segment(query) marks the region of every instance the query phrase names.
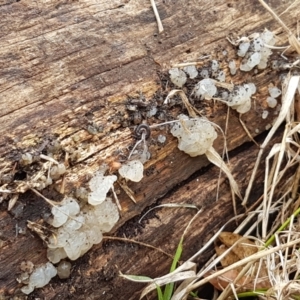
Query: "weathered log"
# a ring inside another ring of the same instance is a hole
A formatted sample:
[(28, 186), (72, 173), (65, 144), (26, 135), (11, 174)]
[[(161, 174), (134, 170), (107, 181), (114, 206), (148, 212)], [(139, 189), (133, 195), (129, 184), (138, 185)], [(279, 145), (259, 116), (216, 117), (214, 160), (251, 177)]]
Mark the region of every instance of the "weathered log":
[[(155, 18), (149, 1), (51, 1), (36, 2), (28, 0), (16, 1), (7, 0), (0, 3), (1, 44), (0, 53), (0, 108), (1, 136), (0, 143), (2, 176), (26, 176), (18, 162), (22, 154), (28, 152), (39, 154), (54, 141), (58, 142), (66, 152), (73, 154), (76, 148), (82, 149), (82, 155), (70, 162), (65, 180), (64, 194), (70, 194), (75, 188), (85, 184), (89, 176), (95, 172), (104, 161), (117, 161), (128, 154), (128, 147), (134, 144), (132, 136), (135, 123), (145, 120), (150, 124), (163, 122), (157, 117), (133, 119), (132, 114), (125, 108), (129, 98), (139, 99), (141, 93), (149, 103), (155, 102), (159, 110), (172, 118), (184, 109), (179, 107), (171, 108), (160, 105), (170, 89), (167, 71), (172, 64), (187, 61), (199, 61), (200, 56), (210, 54), (210, 59), (218, 59), (221, 67), (227, 72), (227, 81), (237, 83), (254, 82), (259, 90), (255, 96), (253, 109), (242, 118), (253, 137), (264, 131), (276, 116), (274, 110), (265, 121), (261, 118), (269, 83), (278, 83), (278, 73), (270, 68), (256, 74), (240, 72), (230, 80), (227, 66), (229, 59), (237, 59), (234, 48), (225, 38), (231, 34), (240, 36), (267, 29), (277, 31), (282, 43), (287, 40), (286, 35), (258, 2), (236, 1), (156, 1), (165, 32), (158, 34)], [(158, 219), (150, 218), (144, 230), (135, 221), (127, 222), (159, 199), (163, 202), (188, 202), (204, 206), (200, 222), (192, 227), (186, 243), (183, 259), (194, 253), (213, 232), (232, 216), (229, 188), (223, 178), (219, 202), (214, 203), (215, 196), (213, 192), (217, 186), (218, 170), (213, 167), (192, 180), (188, 178), (209, 164), (204, 156), (192, 158), (177, 149), (177, 141), (165, 130), (153, 130), (150, 145), (151, 158), (146, 164), (145, 176), (141, 182), (128, 184), (136, 200), (135, 205), (121, 188), (119, 197), (123, 210), (121, 218), (115, 228), (118, 235), (130, 237), (157, 246), (172, 255), (184, 227), (192, 215), (192, 211), (164, 209), (158, 212)], [(167, 273), (171, 261), (158, 252), (123, 242), (106, 241), (75, 262), (71, 278), (66, 281), (55, 280), (48, 286), (33, 293), (28, 299), (137, 299), (142, 286), (126, 282), (118, 277), (118, 271), (134, 274), (144, 274), (152, 277)], [(45, 247), (40, 239), (28, 231), (23, 235), (15, 235), (16, 226), (26, 229), (26, 220), (37, 221), (49, 208), (41, 198), (28, 191), (20, 196), (18, 201), (24, 205), (23, 213), (17, 216), (7, 213), (7, 200), (2, 201), (0, 219), (2, 247), (0, 257), (0, 291), (4, 296), (19, 293), (16, 279), (22, 259), (30, 260), (36, 264), (46, 261)], [(233, 172), (243, 191), (252, 168), (256, 153), (253, 147), (232, 158)], [(229, 111), (230, 120), (226, 135), (228, 149), (233, 150), (250, 139), (241, 126), (236, 111)], [(202, 113), (225, 130), (227, 108), (224, 104), (205, 102), (200, 105)], [(291, 29), (296, 27), (298, 9), (291, 9), (281, 17)], [(271, 1), (272, 8), (279, 12), (283, 11), (294, 1)], [(158, 145), (156, 139), (159, 133), (166, 135), (168, 141), (163, 145)], [(221, 153), (224, 144), (221, 137), (213, 145)], [(63, 196), (45, 189), (44, 194), (50, 198)], [(174, 194), (165, 197), (177, 184), (183, 184)], [(252, 196), (253, 202), (260, 191), (259, 187)], [(192, 86), (191, 82), (186, 89), (187, 94), (191, 93)], [(262, 168), (256, 180), (262, 181)], [(203, 66), (209, 66), (209, 60), (203, 60)]]

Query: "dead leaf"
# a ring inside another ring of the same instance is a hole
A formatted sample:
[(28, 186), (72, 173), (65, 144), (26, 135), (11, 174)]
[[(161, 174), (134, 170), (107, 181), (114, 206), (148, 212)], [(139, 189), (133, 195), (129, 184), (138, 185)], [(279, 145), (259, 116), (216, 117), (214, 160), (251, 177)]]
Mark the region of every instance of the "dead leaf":
[[(229, 232), (221, 232), (219, 236), (219, 242), (215, 242), (215, 250), (218, 256), (222, 255), (232, 247), (232, 248), (220, 261), (223, 267), (226, 267), (258, 252), (258, 246), (252, 241), (238, 234), (233, 233)], [(235, 287), (239, 289), (239, 291), (243, 291), (261, 288), (266, 288), (271, 286), (267, 275), (267, 271), (265, 265), (259, 265), (259, 262), (255, 262), (247, 272), (247, 274), (243, 276), (237, 281), (235, 283)], [(224, 290), (229, 283), (233, 283), (243, 268), (243, 266), (227, 272), (222, 275), (217, 277), (210, 281), (210, 282), (216, 289), (220, 290)], [(205, 277), (209, 275), (215, 273), (212, 271), (205, 275)]]
[[(232, 251), (230, 251), (221, 261), (222, 266), (225, 267), (226, 267), (240, 260), (238, 256)], [(215, 250), (218, 256), (220, 256), (226, 251), (229, 249), (226, 245), (222, 244), (220, 245), (215, 245)]]
[(229, 232), (222, 232), (219, 236), (219, 240), (225, 245), (228, 247), (228, 248), (232, 246), (240, 240), (240, 241), (237, 245), (236, 244), (232, 250), (240, 260), (251, 255), (255, 254), (258, 250), (258, 248), (256, 244), (252, 241), (237, 234)]
[[(240, 292), (249, 290), (253, 290), (253, 289), (255, 285), (255, 289), (260, 289), (267, 288), (271, 287), (270, 283), (268, 279), (269, 278), (259, 278), (255, 283), (255, 278), (251, 278), (250, 276), (242, 276), (242, 278), (235, 282), (235, 286), (238, 290)], [(210, 282), (216, 289), (221, 291), (225, 289), (227, 285), (234, 282), (239, 273), (239, 271), (235, 270), (231, 270), (211, 280)], [(211, 271), (204, 275), (204, 277), (206, 277), (214, 273), (216, 271)]]

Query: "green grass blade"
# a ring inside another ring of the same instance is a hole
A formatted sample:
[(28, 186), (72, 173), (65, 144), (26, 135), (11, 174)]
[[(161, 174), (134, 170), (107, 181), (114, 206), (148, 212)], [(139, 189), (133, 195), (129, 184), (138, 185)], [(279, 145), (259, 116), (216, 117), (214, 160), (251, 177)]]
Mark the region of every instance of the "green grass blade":
[(157, 290), (158, 300), (164, 300), (163, 292), (162, 291), (161, 287), (157, 285), (156, 288)]
[(268, 289), (261, 289), (257, 290), (251, 291), (239, 293), (237, 295), (239, 299), (245, 298), (258, 296), (261, 295), (259, 296), (264, 296)]
[[(182, 254), (183, 248), (183, 237), (182, 237), (177, 247), (177, 248), (170, 270), (170, 272), (173, 272), (176, 268)], [(164, 296), (163, 300), (170, 300), (172, 296), (174, 287), (174, 283), (170, 283), (166, 285), (164, 292)]]
[[(277, 233), (283, 231), (289, 224), (293, 215), (294, 217), (298, 217), (297, 216), (300, 212), (300, 206), (292, 215), (292, 216), (288, 218), (279, 228), (275, 233)], [(275, 239), (275, 234), (274, 234), (266, 241), (265, 246), (266, 247), (267, 247), (273, 243)]]

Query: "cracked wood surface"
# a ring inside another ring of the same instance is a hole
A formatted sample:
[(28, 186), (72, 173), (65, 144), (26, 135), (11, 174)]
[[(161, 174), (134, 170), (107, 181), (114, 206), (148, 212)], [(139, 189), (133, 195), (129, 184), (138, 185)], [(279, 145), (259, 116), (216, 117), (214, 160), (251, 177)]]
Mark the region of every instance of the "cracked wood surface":
[[(124, 106), (128, 95), (136, 97), (140, 92), (150, 101), (159, 95), (165, 95), (170, 86), (166, 83), (166, 72), (173, 63), (198, 60), (201, 55), (210, 54), (212, 59), (218, 59), (222, 68), (228, 73), (227, 64), (230, 59), (237, 59), (234, 49), (226, 40), (227, 36), (257, 32), (266, 28), (277, 32), (281, 43), (287, 40), (285, 35), (258, 2), (253, 1), (156, 1), (165, 31), (158, 36), (156, 22), (149, 0), (77, 1), (19, 1), (1, 0), (0, 5), (1, 43), (0, 54), (0, 137), (1, 168), (12, 168), (20, 153), (37, 148), (46, 141), (56, 138), (67, 151), (84, 145), (85, 152), (68, 170), (65, 189), (66, 195), (86, 181), (86, 176), (92, 174), (106, 158), (119, 159), (116, 153), (127, 152), (126, 148), (134, 143), (132, 136), (134, 126)], [(121, 244), (121, 248), (113, 241), (96, 246), (82, 258), (75, 262), (73, 277), (63, 283), (57, 280), (50, 286), (35, 292), (28, 298), (40, 297), (46, 299), (79, 299), (83, 293), (93, 299), (136, 299), (141, 287), (118, 279), (116, 267), (123, 272), (143, 274), (154, 276), (167, 272), (170, 262), (159, 254), (138, 254), (135, 246)], [(157, 143), (151, 142), (150, 150), (152, 157), (146, 164), (145, 176), (140, 183), (130, 183), (129, 187), (134, 191), (137, 204), (133, 204), (122, 191), (119, 196), (123, 211), (115, 230), (149, 206), (158, 200), (169, 201), (163, 196), (207, 164), (205, 157), (191, 158), (178, 150), (176, 140), (168, 133), (163, 131), (167, 138), (166, 144), (158, 147)], [(20, 201), (25, 204), (24, 214), (18, 219), (6, 212), (6, 200), (2, 204), (0, 215), (1, 237), (6, 243), (0, 249), (1, 291), (6, 294), (17, 294), (18, 287), (15, 280), (21, 261), (26, 258), (36, 263), (46, 262), (45, 249), (40, 240), (28, 232), (23, 236), (15, 237), (15, 225), (25, 226), (27, 220), (38, 220), (45, 204), (30, 192), (20, 196)], [(242, 117), (252, 135), (263, 132), (276, 116), (273, 110), (265, 121), (261, 119), (261, 114), (266, 105), (267, 87), (270, 82), (277, 83), (278, 75), (269, 68), (263, 72), (243, 74), (239, 73), (233, 78), (226, 77), (228, 82), (241, 83), (249, 80), (257, 85), (258, 91), (253, 100), (253, 110)], [(144, 241), (158, 245), (172, 253), (179, 236), (174, 227), (175, 221), (159, 224), (159, 232), (150, 230), (155, 219), (151, 219), (144, 230), (148, 236)], [(180, 188), (183, 199), (202, 203), (198, 194), (211, 200), (209, 189), (214, 190), (218, 171), (200, 176), (201, 188), (196, 184), (192, 185), (194, 194), (190, 195), (185, 184)], [(231, 110), (227, 138), (228, 150), (234, 149), (248, 140), (235, 112)], [(186, 240), (190, 252), (194, 251), (209, 234), (204, 229), (212, 232), (221, 225), (210, 221), (211, 204), (206, 210), (199, 226), (202, 230), (195, 243), (192, 235)], [(227, 110), (222, 104), (207, 103), (204, 107), (205, 115), (224, 129)], [(221, 201), (215, 204), (217, 217), (223, 209), (227, 218), (232, 215), (227, 185), (222, 196), (227, 206)], [(282, 18), (291, 29), (296, 28), (298, 10), (294, 8), (283, 14)], [(284, 11), (293, 1), (274, 1), (268, 3), (278, 12)], [(235, 173), (243, 189), (245, 184), (245, 172), (241, 166)], [(90, 123), (98, 125), (103, 131), (91, 136), (87, 129)], [(244, 164), (251, 170), (254, 158), (250, 151)], [(222, 152), (223, 142), (220, 137), (214, 144), (218, 151)], [(191, 215), (185, 212), (181, 227), (188, 223)], [(153, 131), (153, 141), (162, 131)], [(157, 119), (151, 118), (148, 123), (159, 123)], [(176, 242), (169, 247), (169, 241)]]

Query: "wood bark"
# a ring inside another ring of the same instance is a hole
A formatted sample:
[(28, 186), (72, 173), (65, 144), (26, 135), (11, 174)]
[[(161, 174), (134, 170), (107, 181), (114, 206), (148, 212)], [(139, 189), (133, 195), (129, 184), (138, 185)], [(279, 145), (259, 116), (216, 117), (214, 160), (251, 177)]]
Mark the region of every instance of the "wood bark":
[[(235, 49), (225, 38), (231, 36), (241, 36), (268, 29), (277, 33), (281, 44), (287, 41), (286, 34), (257, 1), (229, 1), (225, 0), (207, 1), (169, 0), (156, 2), (165, 31), (160, 35), (149, 0), (73, 1), (61, 1), (1, 0), (0, 5), (1, 42), (0, 55), (0, 146), (2, 175), (22, 175), (21, 167), (17, 164), (22, 154), (28, 152), (39, 154), (53, 141), (59, 142), (65, 151), (71, 153), (78, 149), (82, 149), (82, 155), (69, 165), (65, 181), (64, 194), (70, 194), (75, 188), (85, 185), (88, 179), (104, 161), (118, 161), (129, 153), (128, 147), (134, 145), (133, 131), (136, 123), (144, 121), (152, 125), (163, 121), (156, 117), (148, 118), (143, 115), (135, 120), (126, 105), (133, 99), (144, 97), (149, 105), (155, 102), (160, 112), (171, 115), (186, 111), (181, 107), (167, 108), (160, 104), (171, 88), (167, 71), (173, 64), (188, 61), (199, 61), (202, 55), (211, 55), (201, 65), (208, 68), (210, 59), (217, 59), (227, 76), (226, 81), (235, 83), (254, 82), (258, 90), (253, 99), (253, 108), (242, 117), (253, 138), (266, 130), (266, 126), (276, 118), (276, 110), (271, 110), (266, 120), (260, 117), (266, 106), (267, 89), (270, 82), (279, 86), (279, 74), (269, 67), (264, 71), (245, 73), (239, 72), (231, 78), (228, 71), (228, 63), (232, 58), (239, 62)], [(221, 176), (220, 199), (215, 203), (219, 174), (218, 168), (207, 167), (209, 161), (203, 156), (192, 158), (177, 149), (177, 140), (165, 129), (153, 130), (149, 146), (152, 158), (145, 164), (145, 176), (140, 183), (127, 183), (137, 201), (133, 203), (121, 188), (118, 196), (123, 209), (120, 220), (114, 230), (116, 236), (132, 238), (153, 245), (173, 255), (183, 230), (194, 213), (192, 210), (164, 208), (148, 216), (142, 226), (137, 221), (144, 209), (158, 203), (192, 203), (202, 208), (203, 212), (192, 226), (185, 241), (183, 260), (194, 254), (209, 237), (233, 215), (229, 187), (225, 179)], [(105, 240), (102, 244), (93, 247), (91, 251), (74, 263), (71, 278), (64, 281), (55, 278), (50, 285), (31, 294), (27, 299), (137, 299), (143, 286), (127, 282), (117, 276), (119, 272), (156, 277), (167, 273), (171, 260), (157, 251), (125, 242)], [(16, 236), (15, 226), (25, 229), (27, 220), (38, 221), (43, 211), (48, 208), (44, 201), (30, 191), (20, 195), (18, 202), (24, 204), (23, 213), (18, 217), (7, 211), (7, 198), (1, 202), (0, 229), (2, 245), (0, 249), (0, 292), (5, 296), (18, 295), (20, 286), (16, 281), (21, 260), (30, 260), (35, 264), (46, 262), (46, 250), (41, 240), (29, 232)], [(239, 147), (249, 140), (239, 121), (239, 115), (230, 109), (226, 139), (228, 150), (233, 150), (231, 164), (233, 172), (243, 192), (254, 164), (257, 147), (253, 145)], [(204, 101), (200, 106), (204, 115), (225, 130), (227, 108), (224, 104)], [(290, 29), (296, 28), (298, 8), (294, 6), (281, 16)], [(294, 1), (268, 1), (277, 13), (285, 11)], [(262, 187), (263, 164), (257, 176), (257, 186), (251, 198), (251, 203), (259, 197)], [(221, 135), (213, 145), (221, 154), (224, 142)], [(162, 145), (156, 142), (159, 134), (166, 135), (167, 142)], [(198, 260), (203, 264), (211, 252)], [(192, 82), (184, 91), (190, 95)], [(91, 126), (96, 128), (96, 134), (91, 134)], [(50, 198), (54, 193), (43, 191)], [(274, 53), (274, 59), (280, 56)]]

